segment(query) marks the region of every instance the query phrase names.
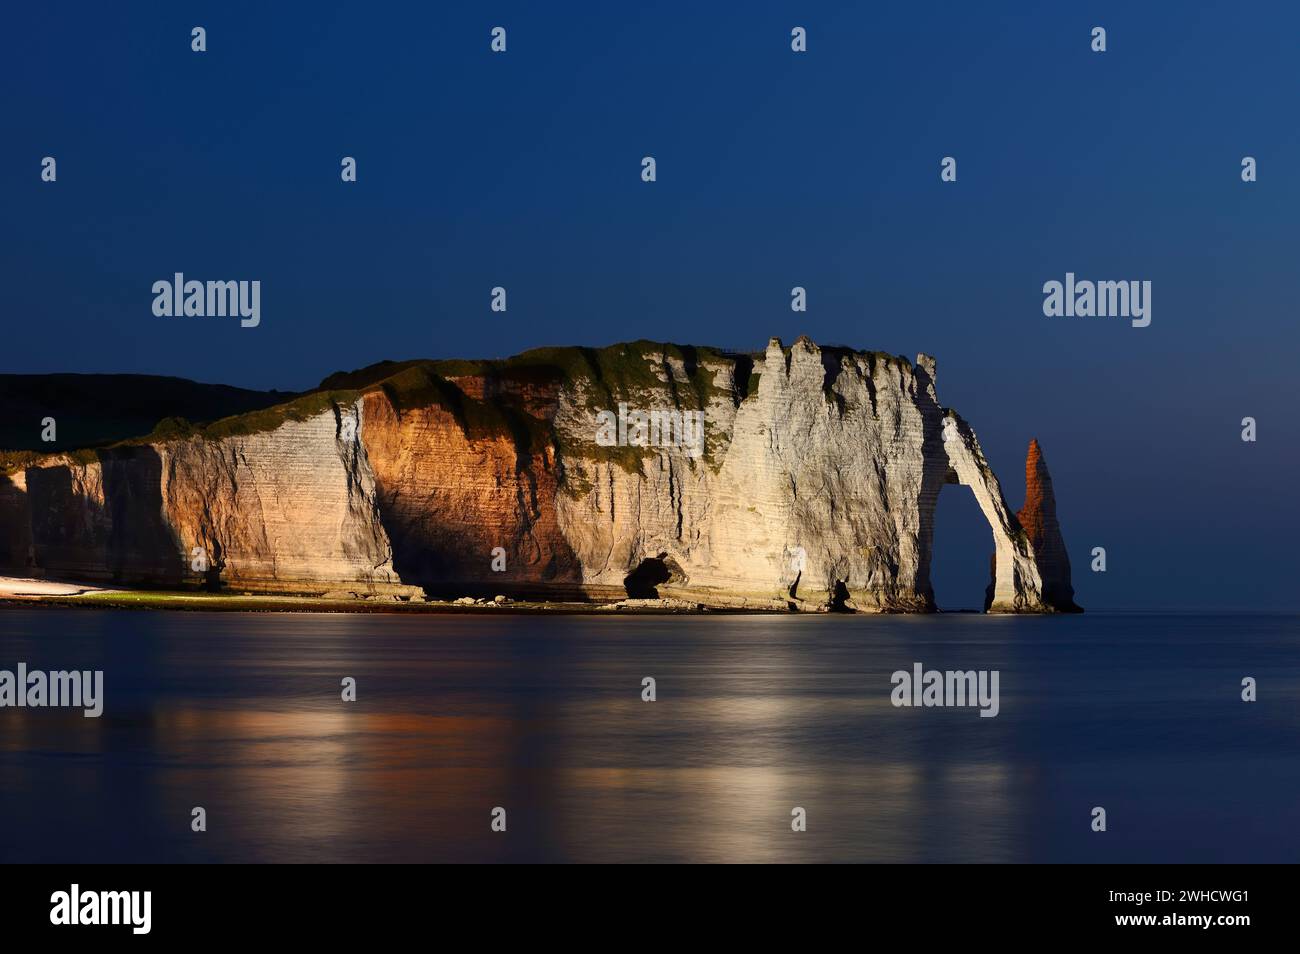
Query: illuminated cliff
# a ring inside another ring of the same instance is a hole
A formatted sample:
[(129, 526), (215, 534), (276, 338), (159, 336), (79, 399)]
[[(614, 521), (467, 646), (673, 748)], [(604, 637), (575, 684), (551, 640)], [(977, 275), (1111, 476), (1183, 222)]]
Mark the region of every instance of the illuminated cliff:
[[(753, 356), (643, 342), (601, 349), (545, 348), (502, 361), (388, 363), (326, 379), (319, 391), (200, 427), (169, 419), (148, 436), (89, 451), (15, 456), (0, 483), (0, 565), (56, 575), (168, 586), (200, 584), (237, 590), (313, 593), (348, 592), (383, 598), (499, 593), (532, 598), (678, 597), (712, 606), (924, 612), (935, 608), (929, 576), (936, 499), (945, 483), (969, 486), (990, 526), (995, 546), (992, 611), (1050, 612), (1069, 591), (1069, 569), (1054, 510), (1027, 528), (1012, 513), (969, 425), (937, 401), (934, 360), (819, 347), (803, 337), (787, 348), (775, 339)], [(617, 441), (600, 436), (601, 411), (621, 416)], [(703, 427), (698, 443), (677, 428), (692, 421)]]

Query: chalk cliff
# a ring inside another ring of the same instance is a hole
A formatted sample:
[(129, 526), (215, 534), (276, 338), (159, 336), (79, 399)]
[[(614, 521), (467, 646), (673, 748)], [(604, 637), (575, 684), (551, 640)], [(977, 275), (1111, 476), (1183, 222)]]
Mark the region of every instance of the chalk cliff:
[(187, 582), (222, 583), (242, 590), (316, 590), (341, 581), (366, 594), (418, 592), (402, 585), (392, 567), (391, 548), (375, 505), (374, 478), (358, 438), (362, 409), (360, 402), (336, 405), (304, 420), (287, 419), (271, 430), (209, 439), (199, 436), (113, 447), (96, 453), (50, 455), (0, 478), (1, 560), (10, 565), (75, 578), (171, 586)]
[[(937, 398), (934, 361), (820, 346), (802, 337), (788, 348), (776, 339), (754, 356), (644, 342), (599, 349), (541, 349), (500, 362), (391, 362), (327, 379), (316, 393), (202, 427), (168, 421), (149, 436), (96, 450), (18, 459), (0, 478), (0, 564), (64, 576), (291, 592), (345, 591), (384, 597), (505, 593), (516, 597), (607, 598), (658, 596), (721, 606), (808, 610), (925, 611), (935, 608), (929, 576), (936, 498), (946, 483), (969, 487), (990, 525), (995, 545), (991, 611), (1048, 612), (1074, 604), (1047, 469), (1035, 470), (1036, 522), (1025, 527), (1010, 510), (970, 426)], [(623, 409), (702, 420), (703, 444), (654, 438), (608, 446), (597, 439), (599, 412)], [(195, 548), (208, 560), (208, 570), (195, 569)]]

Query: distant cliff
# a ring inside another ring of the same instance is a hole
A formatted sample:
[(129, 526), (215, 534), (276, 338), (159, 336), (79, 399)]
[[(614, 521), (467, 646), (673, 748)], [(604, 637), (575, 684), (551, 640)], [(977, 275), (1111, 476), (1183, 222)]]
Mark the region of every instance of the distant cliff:
[[(788, 348), (774, 338), (760, 355), (642, 342), (596, 349), (546, 348), (501, 361), (412, 361), (333, 375), (316, 392), (203, 425), (169, 417), (146, 436), (95, 449), (49, 455), (11, 454), (0, 482), (0, 567), (89, 579), (298, 593), (347, 592), (388, 597), (503, 593), (518, 597), (619, 599), (629, 596), (677, 597), (715, 606), (816, 610), (927, 611), (935, 607), (929, 576), (936, 498), (945, 483), (969, 486), (991, 527), (995, 548), (989, 610), (1044, 613), (1074, 608), (1054, 500), (1029, 525), (1012, 513), (969, 425), (937, 400), (934, 360), (823, 347), (801, 338)], [(1044, 464), (1038, 486), (1051, 494)]]
[[(45, 452), (71, 450), (144, 435), (161, 419), (172, 416), (196, 420), (211, 420), (276, 405), (296, 397), (293, 393), (252, 391), (228, 386), (204, 384), (172, 377), (132, 374), (0, 374), (0, 451), (27, 450)], [(47, 441), (41, 422), (48, 417), (57, 421), (55, 440)]]

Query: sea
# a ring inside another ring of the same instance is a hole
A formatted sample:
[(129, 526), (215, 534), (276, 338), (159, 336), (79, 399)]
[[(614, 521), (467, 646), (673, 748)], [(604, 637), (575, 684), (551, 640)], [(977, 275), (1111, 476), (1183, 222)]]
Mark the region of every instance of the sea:
[[(103, 671), (102, 715), (88, 719), (79, 708), (0, 707), (0, 862), (1217, 862), (1300, 861), (1300, 616), (1111, 613), (1048, 617), (948, 613), (925, 616), (524, 614), (378, 615), (146, 611), (0, 606), (0, 669)], [(997, 716), (972, 705), (896, 706), (898, 676), (924, 670), (998, 673)]]

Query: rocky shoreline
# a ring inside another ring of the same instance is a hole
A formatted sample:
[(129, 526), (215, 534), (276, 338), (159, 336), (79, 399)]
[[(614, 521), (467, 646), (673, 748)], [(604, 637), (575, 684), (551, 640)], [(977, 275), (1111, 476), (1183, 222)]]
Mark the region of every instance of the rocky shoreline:
[(155, 590), (130, 590), (32, 578), (0, 577), (0, 606), (51, 606), (107, 609), (262, 612), (398, 613), (462, 614), (467, 613), (548, 614), (598, 614), (621, 613), (657, 615), (714, 612), (761, 612), (756, 609), (720, 609), (677, 599), (628, 599), (610, 603), (514, 600), (501, 594), (493, 598), (462, 597), (450, 600), (345, 595), (307, 596)]

